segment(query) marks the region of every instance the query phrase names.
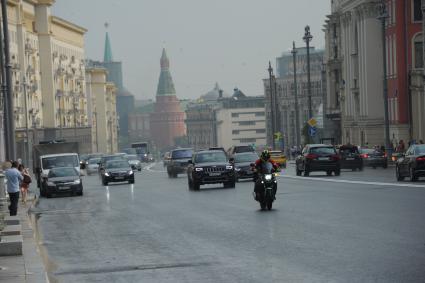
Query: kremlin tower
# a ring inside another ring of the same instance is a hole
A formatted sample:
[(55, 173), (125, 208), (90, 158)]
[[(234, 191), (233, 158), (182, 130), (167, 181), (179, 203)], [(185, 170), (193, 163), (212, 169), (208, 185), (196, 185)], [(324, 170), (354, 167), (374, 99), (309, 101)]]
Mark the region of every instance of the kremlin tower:
[(152, 137), (158, 149), (166, 149), (175, 145), (174, 139), (186, 135), (185, 118), (185, 113), (180, 106), (180, 102), (177, 97), (169, 68), (170, 63), (165, 51), (163, 48), (162, 56), (160, 61), (161, 69), (157, 90), (156, 97), (155, 110), (150, 116), (150, 128)]

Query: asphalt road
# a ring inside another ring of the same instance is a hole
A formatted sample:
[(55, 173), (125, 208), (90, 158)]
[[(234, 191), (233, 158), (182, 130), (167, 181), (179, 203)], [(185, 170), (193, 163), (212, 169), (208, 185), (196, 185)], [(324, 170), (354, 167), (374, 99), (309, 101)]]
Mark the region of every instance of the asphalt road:
[(394, 182), (393, 169), (368, 169), (362, 172), (344, 171), (339, 178), (316, 174), (309, 178), (296, 177), (291, 167), (280, 176), (277, 200), (272, 211), (261, 211), (251, 195), (253, 182), (238, 183), (236, 189), (224, 189), (220, 186), (207, 186), (196, 192), (188, 190), (186, 177), (182, 175), (177, 179), (168, 179), (160, 165), (137, 174), (136, 184), (112, 184), (104, 188), (97, 176), (84, 177), (84, 197), (58, 197), (40, 200), (33, 212), (36, 217), (40, 244), (45, 256), (51, 282), (425, 282), (425, 183)]

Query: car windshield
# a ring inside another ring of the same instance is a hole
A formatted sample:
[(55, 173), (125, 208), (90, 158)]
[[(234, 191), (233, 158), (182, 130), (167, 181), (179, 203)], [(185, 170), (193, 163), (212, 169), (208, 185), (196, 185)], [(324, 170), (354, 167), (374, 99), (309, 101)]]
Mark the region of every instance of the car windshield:
[(204, 153), (199, 153), (197, 154), (195, 159), (195, 163), (201, 163), (220, 162), (227, 162), (227, 160), (226, 155), (222, 152), (206, 152)]
[(114, 156), (110, 156), (102, 157), (101, 159), (102, 163), (105, 163), (112, 160), (123, 160), (124, 157), (121, 155), (112, 155)]
[(255, 150), (250, 146), (236, 146), (234, 149), (234, 153), (241, 153), (248, 152), (252, 152)]
[(415, 151), (415, 155), (421, 155), (425, 154), (425, 145), (418, 145), (420, 146), (416, 146)]
[(128, 161), (133, 160), (138, 160), (138, 159), (137, 155), (127, 155), (127, 160), (130, 160)]
[(192, 157), (193, 151), (191, 150), (176, 150), (172, 152), (172, 158), (175, 159), (184, 159), (182, 158), (190, 159)]
[(58, 167), (79, 167), (79, 163), (78, 156), (76, 155), (68, 155), (64, 156), (44, 157), (42, 160), (43, 169), (50, 169)]
[(72, 167), (68, 168), (55, 168), (49, 171), (48, 177), (52, 178), (59, 177), (80, 176), (79, 175), (76, 169)]
[(365, 154), (375, 154), (382, 153), (381, 151), (373, 149), (362, 149), (361, 148), (360, 153)]
[(315, 154), (334, 154), (336, 153), (334, 148), (332, 147), (314, 147), (310, 149), (310, 153)]
[(235, 158), (235, 163), (255, 162), (258, 158), (258, 155), (254, 153), (244, 153), (240, 154), (236, 154), (234, 158)]
[(129, 165), (127, 161), (123, 160), (118, 160), (120, 161), (111, 161), (107, 162), (106, 167), (107, 169), (120, 168), (125, 168), (129, 167)]
[(88, 163), (91, 164), (98, 164), (100, 162), (100, 158), (91, 158), (93, 159), (89, 159)]

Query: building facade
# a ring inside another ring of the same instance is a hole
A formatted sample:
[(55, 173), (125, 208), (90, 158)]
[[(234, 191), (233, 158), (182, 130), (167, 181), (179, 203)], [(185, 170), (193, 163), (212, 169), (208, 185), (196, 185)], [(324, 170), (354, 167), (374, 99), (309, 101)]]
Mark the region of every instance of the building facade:
[(12, 66), (12, 74), (16, 139), (17, 156), (23, 159), (26, 163), (30, 162), (32, 145), (42, 140), (63, 139), (80, 142), (80, 152), (89, 152), (91, 145), (91, 137), (87, 117), (87, 103), (85, 95), (84, 58), (84, 39), (85, 29), (58, 17), (51, 15), (50, 9), (55, 1), (51, 0), (41, 1), (16, 0), (7, 2), (10, 43), (10, 58)]
[(187, 130), (187, 137), (189, 145), (196, 150), (205, 149), (218, 146), (217, 129), (217, 112), (219, 107), (217, 103), (194, 103), (188, 106), (186, 110), (186, 118), (185, 122)]
[[(381, 17), (382, 9), (381, 2), (371, 1), (341, 1), (332, 1), (332, 13), (328, 18), (325, 27), (327, 54), (328, 102), (334, 112), (341, 115), (342, 123), (342, 138), (344, 142), (349, 142), (361, 145), (370, 144), (384, 144), (384, 127), (383, 68), (383, 38)], [(385, 22), (385, 52), (386, 74), (388, 93), (388, 114), (390, 126), (390, 138), (394, 147), (399, 140), (422, 140), (425, 130), (423, 111), (425, 106), (423, 96), (423, 49), (421, 0), (385, 0), (386, 15)]]
[(116, 106), (116, 86), (111, 82), (107, 82), (107, 70), (100, 66), (88, 66), (86, 69), (86, 84), (89, 114), (88, 119), (91, 126), (92, 143), (91, 148), (91, 152), (108, 153), (110, 154), (118, 152), (118, 130)]
[[(273, 143), (272, 128), (272, 116), (271, 111), (272, 107), (271, 94), (271, 90), (276, 94), (277, 110), (277, 124), (276, 129), (282, 134), (283, 142), (283, 147), (287, 148), (297, 145), (296, 139), (297, 131), (302, 132), (309, 118), (308, 90), (307, 75), (307, 48), (296, 48), (297, 92), (299, 115), (299, 129), (296, 128), (294, 72), (294, 65), (293, 54), (286, 52), (280, 57), (276, 59), (277, 65), (277, 78), (272, 78), (272, 84), (268, 78), (263, 80), (266, 102), (267, 128), (267, 143), (270, 147)], [(326, 94), (326, 78), (324, 72), (324, 51), (310, 47), (310, 71), (311, 83), (312, 111), (313, 115), (319, 122), (318, 128), (325, 128), (323, 116), (323, 112)], [(316, 138), (317, 142), (322, 138), (326, 138), (333, 135), (322, 130), (320, 130)], [(301, 144), (307, 141), (301, 136)]]
[(170, 63), (164, 48), (160, 59), (161, 71), (156, 96), (156, 101), (153, 113), (150, 114), (150, 131), (156, 147), (161, 150), (175, 146), (175, 139), (186, 135), (185, 117), (185, 113), (181, 108), (180, 102), (177, 97), (171, 75), (169, 69)]

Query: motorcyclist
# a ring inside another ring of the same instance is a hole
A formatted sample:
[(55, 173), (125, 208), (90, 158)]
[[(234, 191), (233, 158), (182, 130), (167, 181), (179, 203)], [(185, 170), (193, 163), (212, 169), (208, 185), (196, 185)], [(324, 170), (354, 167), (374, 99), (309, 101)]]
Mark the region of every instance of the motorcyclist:
[[(261, 190), (263, 187), (261, 183), (261, 179), (259, 177), (259, 172), (261, 172), (263, 164), (267, 163), (271, 163), (275, 172), (276, 172), (280, 171), (279, 166), (279, 164), (272, 160), (271, 157), (270, 153), (268, 150), (264, 150), (261, 154), (259, 159), (254, 163), (254, 169), (253, 167), (254, 173), (254, 180), (255, 184), (254, 191), (256, 196), (256, 200), (260, 199), (259, 198), (259, 194)], [(275, 186), (273, 194), (275, 195), (277, 189)]]

